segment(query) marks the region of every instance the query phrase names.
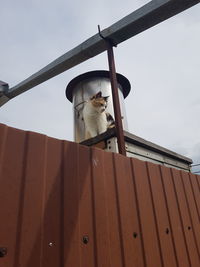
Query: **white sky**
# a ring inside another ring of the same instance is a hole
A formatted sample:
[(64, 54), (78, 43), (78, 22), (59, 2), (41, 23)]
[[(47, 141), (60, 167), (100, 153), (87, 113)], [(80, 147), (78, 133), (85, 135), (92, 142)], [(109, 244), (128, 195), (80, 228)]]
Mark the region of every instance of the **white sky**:
[[(200, 162), (200, 126), (199, 122), (200, 112), (200, 61), (199, 57), (200, 37), (200, 4), (140, 34), (119, 45), (115, 51), (116, 68), (118, 72), (126, 76), (131, 82), (132, 90), (125, 102), (128, 122), (130, 132), (155, 143), (192, 158), (194, 162)], [(53, 1), (42, 0), (22, 1), (9, 0), (1, 2), (0, 47), (0, 80), (8, 82), (11, 88), (49, 63), (97, 33), (98, 23), (104, 29), (148, 2), (144, 0), (94, 0)], [(108, 69), (106, 52), (44, 83), (15, 98), (0, 108), (0, 122), (20, 129), (29, 130), (41, 133), (61, 139), (73, 140), (72, 104), (65, 99), (65, 87), (75, 76), (88, 71), (100, 69)]]

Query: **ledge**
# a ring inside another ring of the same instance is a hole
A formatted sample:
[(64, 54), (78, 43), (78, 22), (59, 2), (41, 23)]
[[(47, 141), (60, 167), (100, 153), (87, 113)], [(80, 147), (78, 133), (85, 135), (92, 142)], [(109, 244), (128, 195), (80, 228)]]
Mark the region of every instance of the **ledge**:
[[(179, 161), (189, 164), (189, 165), (193, 163), (192, 159), (186, 157), (172, 151), (153, 143), (146, 140), (140, 137), (125, 131), (124, 132), (125, 142), (137, 145), (137, 146), (142, 147), (150, 151), (153, 151), (158, 153), (162, 155), (164, 155)], [(92, 146), (97, 144), (103, 141), (106, 141), (111, 138), (116, 137), (116, 131), (113, 127), (113, 129), (110, 129), (106, 132), (93, 138), (86, 140), (80, 143), (80, 144), (88, 146)]]

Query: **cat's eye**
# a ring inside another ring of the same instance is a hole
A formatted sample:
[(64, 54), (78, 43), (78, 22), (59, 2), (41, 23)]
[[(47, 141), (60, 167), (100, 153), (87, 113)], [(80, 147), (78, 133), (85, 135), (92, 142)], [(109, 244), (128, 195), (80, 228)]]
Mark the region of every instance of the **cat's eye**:
[(101, 106), (104, 106), (104, 104), (101, 104)]

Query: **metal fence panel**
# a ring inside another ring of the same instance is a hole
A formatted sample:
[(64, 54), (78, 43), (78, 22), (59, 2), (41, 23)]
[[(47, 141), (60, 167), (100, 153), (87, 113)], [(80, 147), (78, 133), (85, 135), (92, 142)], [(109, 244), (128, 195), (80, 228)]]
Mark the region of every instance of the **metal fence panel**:
[[(111, 267), (145, 267), (165, 266), (198, 267), (200, 263), (199, 253), (200, 249), (200, 176), (127, 157), (95, 148), (90, 148), (71, 142), (59, 140), (35, 133), (22, 131), (0, 124), (0, 257), (0, 267), (29, 267), (33, 266), (48, 267), (60, 266), (65, 267), (94, 267), (98, 266)], [(6, 248), (7, 254), (3, 255), (2, 248)]]

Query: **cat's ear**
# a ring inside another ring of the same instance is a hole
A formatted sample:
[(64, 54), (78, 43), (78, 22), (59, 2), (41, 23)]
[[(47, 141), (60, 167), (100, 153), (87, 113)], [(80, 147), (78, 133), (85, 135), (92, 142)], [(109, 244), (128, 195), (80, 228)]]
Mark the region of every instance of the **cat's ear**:
[(102, 92), (100, 91), (89, 99), (91, 99), (91, 100), (95, 99), (103, 97), (102, 96)]
[(102, 92), (100, 90), (95, 96), (95, 98), (101, 98), (102, 96)]
[(105, 97), (102, 98), (107, 102), (109, 97), (110, 96), (107, 96)]

